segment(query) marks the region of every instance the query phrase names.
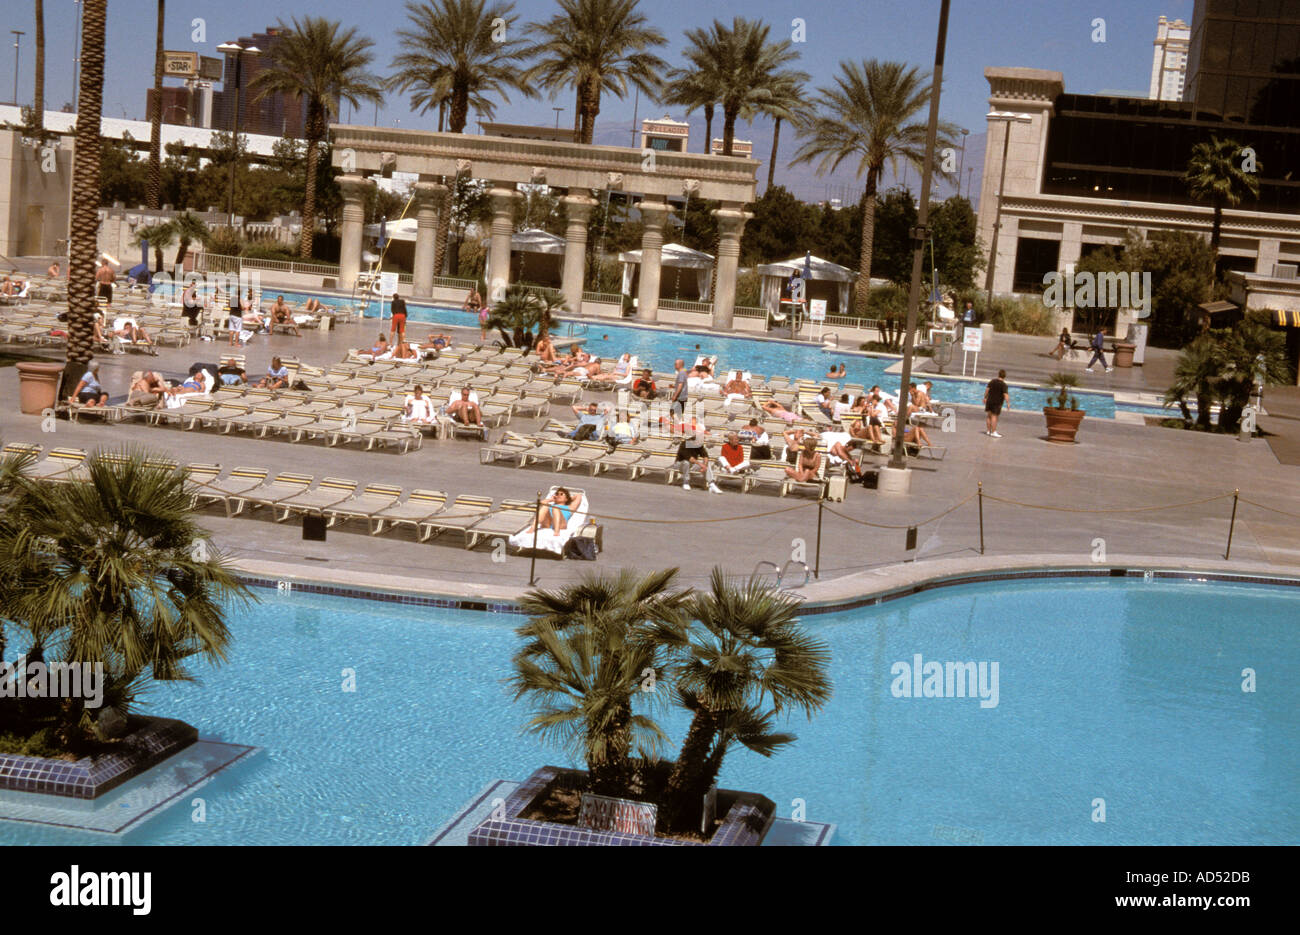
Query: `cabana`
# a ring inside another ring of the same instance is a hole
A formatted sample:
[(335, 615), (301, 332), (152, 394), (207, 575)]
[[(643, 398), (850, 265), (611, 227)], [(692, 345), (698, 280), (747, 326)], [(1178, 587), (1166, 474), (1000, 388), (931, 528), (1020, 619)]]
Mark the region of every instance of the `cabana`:
[[(413, 217), (385, 221), (384, 228), (387, 243), (383, 251), (386, 269), (411, 269), (414, 261), (414, 252), (417, 233), (417, 219)], [(364, 234), (368, 245), (368, 249), (378, 256), (380, 249), (377, 245), (381, 229), (380, 222), (364, 226)]]
[[(540, 229), (524, 229), (514, 233), (511, 238), (510, 267), (508, 281), (556, 288), (560, 288), (562, 281), (563, 260), (566, 242), (564, 238)], [(493, 278), (490, 262), (490, 251), (485, 251), (485, 257), (489, 260), (485, 274), (485, 281), (490, 285)]]
[(851, 304), (851, 290), (859, 275), (857, 272), (815, 256), (808, 258), (799, 256), (784, 262), (760, 265), (757, 269), (762, 278), (761, 304), (774, 316), (780, 315), (779, 303), (782, 297), (783, 286), (796, 271), (805, 276), (805, 264), (809, 267), (810, 275), (804, 283), (804, 300), (823, 299), (827, 300), (827, 314), (846, 314)]
[[(712, 255), (674, 243), (665, 243), (662, 248), (660, 291), (660, 298), (706, 302), (710, 301), (710, 290), (715, 259)], [(619, 254), (619, 261), (623, 264), (622, 279), (622, 294), (626, 296), (638, 295), (642, 251), (636, 250)]]

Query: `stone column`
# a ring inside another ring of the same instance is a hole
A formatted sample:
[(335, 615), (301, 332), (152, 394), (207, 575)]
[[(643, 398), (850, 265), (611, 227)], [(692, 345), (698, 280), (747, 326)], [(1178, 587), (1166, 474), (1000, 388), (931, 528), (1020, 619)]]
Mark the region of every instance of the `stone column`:
[(434, 260), (438, 212), (443, 204), (443, 197), (447, 191), (447, 186), (434, 182), (420, 181), (415, 184), (415, 197), (417, 208), (417, 231), (414, 255), (413, 295), (417, 297), (431, 297), (435, 273)]
[(562, 291), (569, 310), (581, 314), (585, 269), (585, 257), (590, 216), (596, 204), (589, 196), (569, 194), (562, 199), (566, 212), (566, 242), (562, 278)]
[(732, 328), (741, 237), (745, 224), (753, 215), (744, 211), (741, 205), (731, 203), (712, 212), (717, 220), (719, 235), (716, 261), (717, 267), (716, 279), (717, 283), (713, 301), (712, 327), (716, 330), (728, 330)]
[(490, 231), (489, 264), (491, 279), (487, 284), (488, 294), (485, 298), (490, 305), (500, 300), (509, 284), (510, 276), (511, 244), (514, 219), (514, 205), (523, 197), (514, 188), (494, 187), (488, 193), (492, 211)]
[(643, 200), (639, 207), (644, 228), (643, 235), (637, 316), (638, 320), (652, 322), (657, 320), (661, 277), (662, 248), (664, 241), (664, 228), (671, 210), (670, 206), (664, 201)]
[(361, 265), (362, 236), (365, 214), (365, 199), (373, 183), (364, 177), (353, 175), (342, 175), (337, 180), (343, 199), (341, 215), (340, 248), (340, 271), (338, 285), (339, 290), (350, 290), (354, 288)]

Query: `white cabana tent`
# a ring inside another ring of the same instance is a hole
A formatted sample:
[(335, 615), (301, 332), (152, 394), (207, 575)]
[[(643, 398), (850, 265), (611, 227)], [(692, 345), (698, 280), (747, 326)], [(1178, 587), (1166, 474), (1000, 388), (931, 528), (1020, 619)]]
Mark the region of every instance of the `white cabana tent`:
[[(805, 299), (827, 299), (827, 314), (846, 314), (851, 305), (850, 296), (852, 286), (860, 276), (857, 272), (813, 255), (807, 262), (811, 275), (809, 280), (805, 282)], [(764, 307), (774, 314), (778, 313), (783, 284), (797, 271), (803, 276), (806, 262), (804, 255), (783, 262), (760, 265), (757, 269), (762, 278), (761, 300)]]
[[(557, 288), (561, 287), (563, 262), (566, 243), (564, 238), (540, 229), (524, 229), (514, 233), (511, 238), (511, 265), (509, 281), (530, 283)], [(493, 274), (490, 268), (490, 249), (485, 254), (489, 268), (485, 269), (485, 281), (491, 283)]]
[[(389, 246), (384, 250), (385, 264), (387, 269), (399, 268), (408, 270), (412, 268), (417, 228), (417, 219), (412, 217), (387, 221), (385, 231)], [(376, 254), (380, 252), (376, 245), (380, 234), (380, 223), (375, 223), (364, 226), (363, 231), (367, 250)]]
[[(662, 248), (660, 298), (680, 298), (688, 300), (706, 302), (710, 301), (710, 290), (715, 259), (712, 255), (695, 250), (676, 243), (665, 243)], [(623, 264), (622, 279), (622, 295), (636, 295), (642, 254), (640, 250), (619, 253), (619, 261)]]

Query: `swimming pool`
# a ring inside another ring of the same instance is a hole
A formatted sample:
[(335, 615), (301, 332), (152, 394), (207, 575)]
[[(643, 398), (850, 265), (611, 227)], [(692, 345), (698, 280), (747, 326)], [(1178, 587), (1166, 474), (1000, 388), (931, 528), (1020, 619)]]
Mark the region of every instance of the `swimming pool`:
[[(1039, 579), (946, 588), (872, 607), (805, 618), (810, 629), (831, 644), (834, 698), (814, 721), (791, 720), (798, 742), (769, 760), (746, 752), (730, 755), (721, 776), (723, 786), (763, 792), (789, 818), (794, 799), (804, 800), (808, 819), (838, 823), (838, 844), (945, 844), (1293, 844), (1300, 840), (1300, 685), (1300, 589), (1271, 586), (1099, 579)], [(207, 802), (207, 822), (191, 821), (191, 796), (121, 838), (0, 821), (0, 844), (99, 843), (156, 844), (420, 844), (492, 778), (522, 779), (543, 763), (568, 764), (566, 756), (519, 733), (528, 712), (510, 701), (505, 687), (519, 618), (316, 595), (262, 593), (264, 602), (235, 619), (230, 663), (200, 672), (201, 683), (154, 687), (149, 710), (194, 722), (203, 736), (265, 748), (195, 793)], [(997, 704), (983, 707), (979, 698), (896, 698), (896, 663), (912, 663), (918, 653), (924, 661), (998, 662)], [(685, 717), (660, 719), (676, 743), (684, 736)], [(1258, 692), (1242, 692), (1244, 668), (1258, 670)], [(344, 668), (356, 671), (356, 692), (342, 692)], [(1106, 822), (1093, 821), (1098, 798), (1105, 802)]]
[[(601, 320), (563, 321), (556, 333), (556, 343), (562, 347), (571, 325), (580, 330), (589, 351), (603, 358), (613, 358), (625, 352), (637, 355), (643, 363), (657, 370), (670, 371), (674, 358), (681, 357), (691, 363), (699, 352), (717, 354), (722, 367), (741, 368), (763, 375), (822, 380), (833, 362), (847, 364), (849, 374), (841, 381), (880, 386), (896, 392), (899, 377), (885, 373), (898, 359), (843, 354), (810, 343), (759, 339), (655, 327), (640, 327)], [(935, 381), (935, 398), (942, 403), (982, 404), (986, 379), (966, 380), (925, 374), (923, 378)], [(1155, 407), (1116, 403), (1111, 393), (1081, 389), (1075, 392), (1090, 417), (1113, 419), (1117, 408), (1152, 415), (1169, 415), (1165, 410)], [(408, 321), (478, 328), (477, 317), (460, 309), (408, 302)], [(1012, 383), (1012, 404), (1015, 409), (1037, 409), (1046, 401), (1047, 391), (1040, 387), (1023, 387)], [(317, 296), (325, 305), (340, 306), (351, 304), (345, 297)], [(307, 294), (284, 292), (287, 302), (303, 302)], [(376, 315), (379, 307), (372, 302), (371, 312)]]

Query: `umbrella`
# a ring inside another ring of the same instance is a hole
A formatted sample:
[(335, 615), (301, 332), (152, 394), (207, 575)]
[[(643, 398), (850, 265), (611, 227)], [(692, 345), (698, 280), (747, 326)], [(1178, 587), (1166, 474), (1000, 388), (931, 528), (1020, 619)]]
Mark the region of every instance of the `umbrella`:
[(385, 245), (387, 240), (386, 233), (386, 217), (381, 219), (378, 239), (376, 247), (381, 250)]
[(811, 251), (806, 252), (803, 274), (803, 278), (806, 284), (812, 280), (811, 260)]

